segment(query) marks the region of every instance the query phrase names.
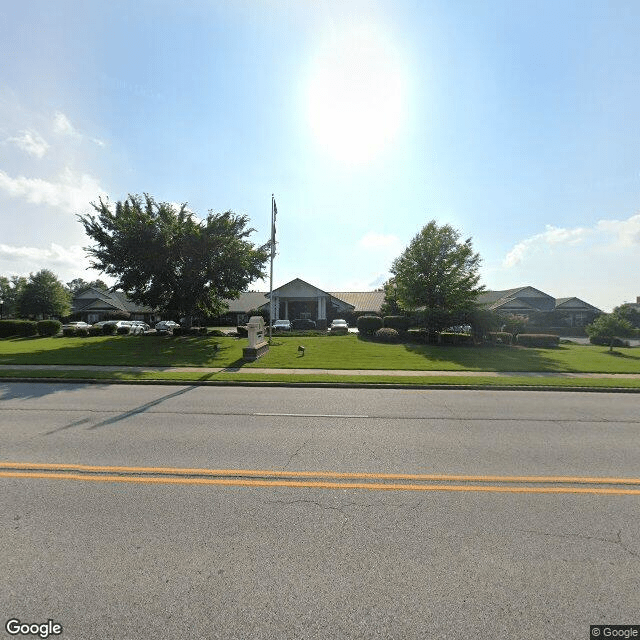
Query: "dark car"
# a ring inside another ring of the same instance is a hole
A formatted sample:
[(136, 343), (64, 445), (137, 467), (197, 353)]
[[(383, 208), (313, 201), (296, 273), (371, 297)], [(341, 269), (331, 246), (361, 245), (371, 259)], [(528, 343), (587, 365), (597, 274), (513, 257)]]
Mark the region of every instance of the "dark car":
[(295, 330), (303, 330), (312, 329), (316, 328), (316, 322), (308, 319), (297, 319), (292, 321), (292, 328)]

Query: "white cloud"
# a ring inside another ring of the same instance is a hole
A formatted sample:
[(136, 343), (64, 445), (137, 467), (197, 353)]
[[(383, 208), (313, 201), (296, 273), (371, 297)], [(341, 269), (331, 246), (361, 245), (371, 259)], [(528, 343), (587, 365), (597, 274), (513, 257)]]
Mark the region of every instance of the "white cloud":
[(576, 296), (604, 310), (609, 310), (625, 301), (632, 300), (639, 294), (637, 274), (640, 270), (640, 212), (623, 220), (603, 219), (588, 227), (559, 228), (548, 226), (544, 232), (526, 238), (515, 244), (499, 265), (489, 266), (483, 270), (489, 289), (506, 289), (518, 286), (531, 285), (558, 297)]
[(54, 116), (54, 130), (58, 133), (75, 137), (80, 137), (80, 135), (75, 129), (66, 115), (60, 112), (56, 112)]
[(503, 267), (512, 267), (544, 248), (552, 248), (559, 245), (574, 246), (581, 244), (584, 240), (589, 239), (591, 244), (599, 245), (603, 249), (613, 250), (626, 248), (640, 245), (640, 213), (632, 216), (625, 220), (600, 220), (591, 228), (578, 227), (569, 229), (553, 227), (547, 224), (545, 232), (527, 238), (516, 244), (505, 257), (503, 263)]
[(14, 144), (19, 148), (24, 151), (39, 158), (43, 157), (49, 148), (49, 144), (35, 131), (30, 129), (28, 130), (20, 131), (18, 136), (8, 138), (7, 141)]
[(44, 204), (58, 208), (68, 212), (75, 213), (86, 210), (90, 202), (96, 202), (100, 196), (105, 196), (106, 192), (99, 184), (97, 179), (87, 174), (79, 174), (72, 172), (69, 168), (65, 168), (56, 181), (49, 181), (37, 178), (29, 178), (21, 176), (13, 178), (0, 169), (0, 190), (4, 191), (13, 197), (20, 198), (30, 203), (39, 205)]
[(582, 228), (567, 229), (554, 227), (547, 224), (545, 232), (530, 237), (516, 244), (510, 252), (504, 257), (503, 266), (508, 267), (514, 266), (522, 261), (527, 255), (532, 253), (541, 247), (548, 246), (566, 244), (575, 246), (593, 233), (593, 230)]
[(7, 276), (26, 276), (44, 269), (50, 269), (63, 282), (67, 282), (78, 276), (90, 280), (98, 277), (112, 284), (112, 279), (92, 269), (88, 269), (90, 263), (83, 248), (77, 245), (66, 247), (52, 242), (49, 247), (13, 246), (5, 244), (0, 244), (0, 274)]
[(640, 245), (640, 212), (626, 220), (602, 220), (598, 222), (597, 227), (598, 231), (602, 231), (611, 235), (615, 236), (615, 246), (622, 248), (636, 246)]
[(76, 129), (66, 115), (61, 112), (56, 112), (54, 116), (54, 131), (59, 134), (65, 135), (80, 140), (88, 139), (95, 144), (101, 147), (107, 146), (105, 142), (97, 138), (88, 138)]

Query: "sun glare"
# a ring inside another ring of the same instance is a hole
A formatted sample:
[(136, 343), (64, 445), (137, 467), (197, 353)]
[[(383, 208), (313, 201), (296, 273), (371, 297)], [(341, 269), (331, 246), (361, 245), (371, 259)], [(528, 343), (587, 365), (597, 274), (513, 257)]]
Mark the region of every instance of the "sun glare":
[(375, 30), (368, 27), (350, 31), (332, 39), (315, 61), (308, 92), (308, 110), (310, 125), (317, 141), (336, 159), (346, 164), (363, 164), (375, 158), (395, 137), (401, 122), (403, 105), (403, 88), (402, 67), (396, 53), (386, 40)]

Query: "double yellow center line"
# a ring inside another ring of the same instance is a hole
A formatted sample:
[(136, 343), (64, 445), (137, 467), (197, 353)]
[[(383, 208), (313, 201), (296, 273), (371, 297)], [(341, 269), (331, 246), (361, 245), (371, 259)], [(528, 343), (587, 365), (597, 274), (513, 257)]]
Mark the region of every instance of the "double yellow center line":
[(516, 493), (555, 493), (629, 495), (640, 495), (640, 478), (552, 476), (449, 475), (443, 474), (353, 473), (322, 471), (286, 471), (231, 469), (211, 469), (159, 467), (99, 466), (76, 464), (31, 463), (22, 462), (0, 462), (0, 478), (18, 478), (72, 480), (80, 481), (161, 484), (236, 486), (249, 487), (283, 487), (329, 489), (351, 489), (393, 491), (458, 491)]

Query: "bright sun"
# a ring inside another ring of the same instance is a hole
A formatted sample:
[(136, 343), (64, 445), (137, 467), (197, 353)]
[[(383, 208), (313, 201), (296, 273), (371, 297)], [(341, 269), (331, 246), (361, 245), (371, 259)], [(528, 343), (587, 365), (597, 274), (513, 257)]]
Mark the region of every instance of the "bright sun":
[(394, 139), (401, 123), (403, 106), (403, 85), (402, 68), (397, 55), (384, 39), (374, 30), (367, 28), (359, 28), (348, 32), (332, 40), (315, 62), (308, 93), (308, 109), (310, 125), (317, 140), (336, 159), (348, 165), (364, 164), (379, 154), (386, 145)]

